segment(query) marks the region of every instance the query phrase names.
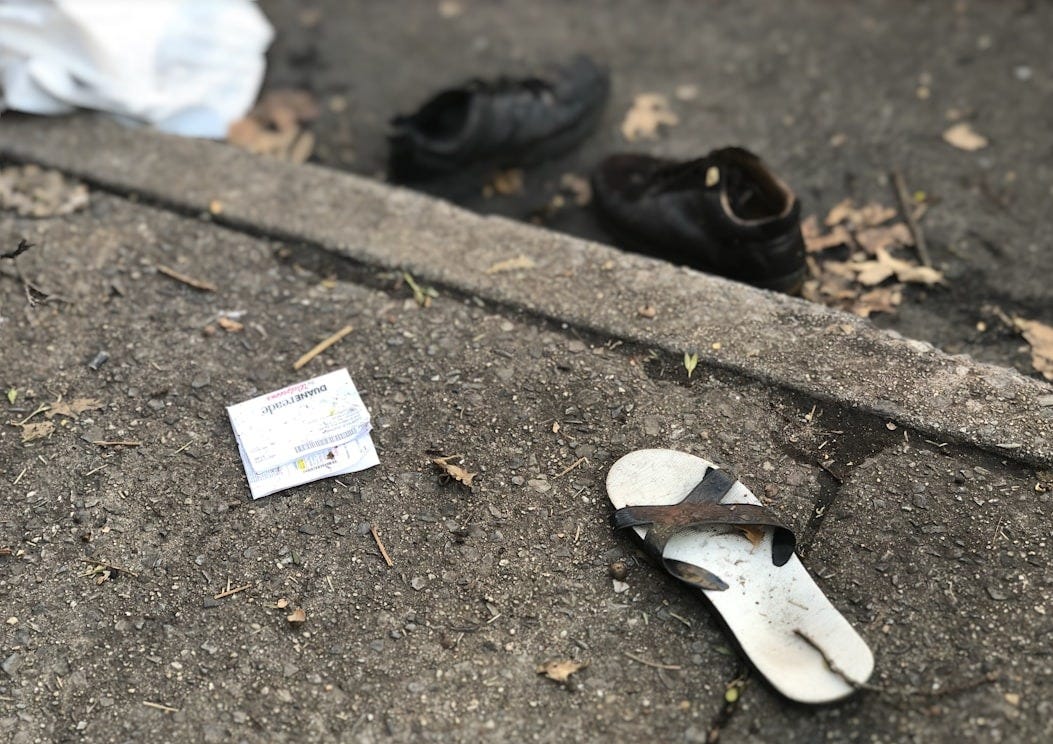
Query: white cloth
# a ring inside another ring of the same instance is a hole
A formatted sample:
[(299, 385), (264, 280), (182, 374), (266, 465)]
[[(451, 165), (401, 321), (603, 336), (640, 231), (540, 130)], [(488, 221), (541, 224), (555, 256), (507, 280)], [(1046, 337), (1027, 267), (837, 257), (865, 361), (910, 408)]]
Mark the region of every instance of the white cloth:
[(254, 103), (265, 69), (265, 51), (273, 37), (273, 28), (252, 0), (0, 0), (0, 104), (7, 108), (34, 114), (61, 114), (80, 108), (100, 109), (124, 119), (145, 123), (164, 131), (186, 136), (224, 138), (230, 123), (245, 115)]

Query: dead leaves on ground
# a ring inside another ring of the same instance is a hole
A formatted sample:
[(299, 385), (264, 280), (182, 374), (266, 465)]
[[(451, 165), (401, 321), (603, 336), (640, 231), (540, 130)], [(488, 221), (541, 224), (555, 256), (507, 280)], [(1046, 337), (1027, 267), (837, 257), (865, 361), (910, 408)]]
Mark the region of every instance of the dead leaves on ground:
[[(43, 405), (22, 421), (9, 423), (20, 428), (22, 432), (20, 441), (27, 443), (49, 437), (55, 430), (55, 423), (51, 420), (56, 416), (75, 419), (84, 411), (101, 409), (104, 405), (102, 401), (92, 398), (81, 398), (65, 401), (60, 399), (49, 405)], [(42, 412), (47, 420), (34, 422), (29, 420)]]
[(544, 224), (565, 209), (572, 206), (580, 208), (586, 207), (592, 200), (592, 190), (590, 182), (586, 177), (570, 172), (562, 174), (559, 182), (558, 189), (544, 206), (534, 212), (529, 219), (536, 224)]
[(495, 195), (510, 196), (522, 194), (524, 189), (523, 170), (516, 168), (503, 170), (493, 173), (489, 181), (483, 188), (483, 198), (491, 198)]
[(844, 309), (866, 318), (876, 312), (892, 313), (901, 302), (904, 284), (934, 285), (944, 282), (942, 273), (905, 257), (906, 249), (913, 248), (914, 239), (909, 228), (904, 222), (889, 223), (897, 214), (895, 209), (878, 203), (872, 203), (857, 207), (849, 198), (832, 207), (821, 228), (815, 215), (803, 220), (802, 227), (811, 277), (802, 288), (802, 296), (809, 300)]
[(431, 461), (441, 472), (440, 478), (444, 478), (458, 482), (471, 490), (473, 480), (477, 473), (470, 472), (462, 466), (449, 461), (456, 460), (463, 463), (463, 458), (459, 455), (432, 458)]
[(87, 187), (82, 184), (66, 179), (58, 171), (43, 169), (36, 165), (12, 166), (0, 169), (0, 209), (12, 210), (25, 217), (42, 218), (70, 214), (89, 206), (89, 193)]
[(1018, 317), (1014, 317), (1012, 321), (1014, 327), (1023, 337), (1031, 347), (1032, 361), (1033, 368), (1048, 380), (1053, 380), (1053, 327), (1039, 322)]
[(13, 424), (22, 428), (21, 442), (26, 443), (45, 438), (49, 436), (54, 432), (55, 426), (53, 422), (48, 421), (36, 422), (17, 424)]
[(246, 116), (232, 123), (229, 128), (227, 138), (230, 143), (255, 154), (270, 156), (296, 163), (303, 163), (309, 158), (314, 148), (315, 140), (314, 134), (302, 126), (319, 117), (319, 108), (313, 96), (308, 91), (289, 89), (275, 89), (264, 94), (251, 112)]
[(763, 541), (766, 534), (764, 528), (757, 525), (742, 524), (744, 525), (736, 525), (735, 529), (739, 531), (743, 536), (749, 540), (753, 548), (758, 547)]
[(58, 416), (62, 416), (75, 419), (83, 412), (89, 410), (97, 410), (102, 408), (104, 404), (100, 400), (92, 398), (79, 398), (69, 401), (57, 401), (51, 404), (45, 415), (48, 419)]
[(571, 660), (553, 660), (537, 666), (536, 673), (545, 675), (549, 679), (561, 684), (567, 684), (571, 675), (572, 675), (588, 666), (588, 662), (582, 662)]
[(679, 118), (671, 109), (667, 98), (663, 95), (655, 93), (642, 93), (637, 95), (621, 126), (621, 133), (627, 141), (634, 142), (640, 139), (656, 139), (661, 126), (672, 127), (679, 123)]

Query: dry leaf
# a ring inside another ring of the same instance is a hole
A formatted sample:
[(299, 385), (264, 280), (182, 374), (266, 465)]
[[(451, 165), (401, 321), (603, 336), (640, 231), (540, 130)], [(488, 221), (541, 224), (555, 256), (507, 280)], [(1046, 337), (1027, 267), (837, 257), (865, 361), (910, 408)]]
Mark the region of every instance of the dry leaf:
[(254, 108), (252, 113), (265, 122), (273, 122), (277, 128), (290, 128), (301, 122), (305, 123), (317, 119), (321, 111), (314, 96), (309, 92), (305, 90), (287, 88), (270, 90), (264, 93)]
[(1020, 332), (1031, 347), (1033, 368), (1042, 374), (1045, 379), (1053, 381), (1053, 328), (1040, 322), (1016, 317), (1012, 319), (1014, 327)]
[(852, 262), (848, 266), (857, 272), (856, 280), (865, 286), (875, 286), (894, 275), (900, 282), (930, 285), (943, 283), (943, 274), (935, 269), (914, 264), (894, 257), (886, 251), (882, 249), (876, 252), (876, 256), (874, 260)]
[(588, 662), (580, 662), (572, 660), (553, 660), (540, 665), (536, 669), (537, 674), (543, 674), (550, 679), (556, 682), (564, 684), (568, 682), (571, 675), (588, 666)]
[(876, 259), (865, 261), (853, 262), (847, 265), (856, 272), (856, 280), (864, 286), (870, 287), (878, 285), (895, 275), (895, 270), (889, 263)]
[(298, 607), (291, 612), (286, 618), (289, 623), (298, 624), (305, 622), (306, 618), (306, 614), (304, 610)]
[(565, 173), (561, 176), (560, 183), (560, 189), (571, 194), (576, 205), (580, 207), (586, 206), (591, 202), (592, 196), (592, 190), (589, 180), (581, 176), (571, 173)]
[(313, 96), (308, 91), (288, 89), (277, 89), (265, 93), (255, 107), (247, 116), (232, 123), (228, 129), (227, 139), (232, 144), (255, 154), (267, 155), (297, 163), (305, 162), (309, 158), (315, 143), (314, 134), (302, 129), (301, 124), (315, 120), (319, 114), (319, 107)]
[(921, 266), (897, 259), (890, 259), (894, 262), (897, 279), (902, 282), (928, 285), (929, 286), (944, 283), (943, 273), (930, 267)]
[(532, 258), (524, 255), (521, 255), (516, 257), (497, 262), (490, 266), (485, 272), (487, 274), (495, 274), (509, 271), (520, 270), (527, 270), (535, 268), (536, 264)]
[(952, 126), (943, 132), (943, 139), (949, 144), (959, 149), (967, 151), (976, 151), (985, 148), (989, 144), (987, 138), (977, 133), (969, 123), (965, 122), (961, 122)]
[(70, 401), (57, 401), (51, 404), (48, 411), (46, 411), (45, 416), (50, 419), (58, 415), (76, 419), (81, 412), (88, 410), (95, 410), (100, 409), (104, 406), (101, 400), (90, 398), (80, 398)]
[(754, 548), (758, 547), (763, 541), (766, 533), (762, 527), (755, 525), (736, 525), (735, 528), (743, 534), (751, 543)]
[(829, 227), (844, 223), (856, 228), (863, 227), (875, 227), (895, 217), (897, 213), (895, 209), (875, 202), (867, 204), (857, 208), (851, 198), (847, 198), (833, 207), (828, 214), (824, 223)]
[(86, 207), (90, 201), (87, 187), (77, 182), (68, 180), (57, 171), (43, 169), (33, 164), (22, 166), (13, 166), (0, 169), (0, 209), (15, 210), (19, 215), (35, 218), (42, 218), (69, 214)]
[(876, 253), (877, 260), (887, 265), (891, 266), (898, 280), (902, 282), (930, 285), (938, 284), (943, 282), (943, 276), (941, 272), (930, 267), (921, 266), (892, 256), (886, 251), (879, 249)]
[(55, 427), (53, 423), (48, 420), (43, 422), (27, 423), (20, 425), (22, 429), (22, 442), (25, 443), (46, 437), (53, 433)]
[(243, 331), (244, 325), (237, 321), (225, 316), (220, 316), (217, 321), (217, 324), (227, 332), (234, 333)]
[(457, 455), (438, 458), (433, 458), (432, 461), (440, 470), (445, 475), (459, 482), (470, 489), (474, 478), (477, 474), (468, 471), (462, 467), (453, 464), (448, 461), (461, 458)]
[(886, 287), (880, 287), (862, 294), (848, 309), (855, 314), (863, 317), (867, 317), (876, 312), (893, 313), (902, 300), (902, 289), (899, 284)]
[(819, 253), (828, 249), (851, 243), (851, 235), (847, 228), (841, 225), (835, 225), (829, 233), (821, 233), (816, 215), (810, 215), (802, 221), (801, 228), (807, 252), (812, 253)]
[(829, 212), (825, 220), (826, 226), (831, 227), (847, 220), (849, 215), (853, 210), (853, 202), (851, 198), (846, 198), (834, 206)]
[(493, 195), (494, 193), (507, 196), (523, 193), (523, 171), (520, 169), (508, 169), (510, 170), (499, 171), (493, 174), (489, 183), (484, 189), (484, 195), (488, 197)]
[(626, 115), (621, 127), (622, 136), (628, 141), (632, 142), (642, 138), (655, 139), (660, 126), (676, 126), (679, 122), (678, 116), (670, 109), (668, 101), (664, 95), (653, 93), (642, 93), (635, 97), (632, 106)]
[(872, 227), (860, 230), (855, 235), (855, 240), (869, 255), (875, 255), (881, 250), (889, 250), (896, 247), (905, 247), (913, 245), (913, 237), (907, 225), (900, 221), (888, 226)]
[(293, 163), (299, 164), (304, 163), (309, 159), (313, 151), (315, 144), (315, 135), (309, 131), (302, 131), (289, 147), (286, 153), (285, 159)]
[(840, 278), (855, 280), (856, 272), (853, 268), (854, 264), (850, 262), (845, 262), (833, 260), (828, 260), (822, 264), (821, 273)]

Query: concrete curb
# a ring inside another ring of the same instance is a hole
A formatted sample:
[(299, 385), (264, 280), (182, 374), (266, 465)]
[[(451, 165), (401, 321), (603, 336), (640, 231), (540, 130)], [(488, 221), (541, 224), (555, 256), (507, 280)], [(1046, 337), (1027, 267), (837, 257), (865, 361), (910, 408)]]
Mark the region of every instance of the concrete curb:
[[(1033, 465), (1053, 465), (1053, 388), (1011, 370), (941, 353), (926, 343), (903, 339), (854, 316), (503, 219), (481, 217), (438, 200), (337, 171), (258, 158), (225, 145), (170, 137), (149, 131), (127, 129), (101, 117), (85, 116), (50, 120), (5, 116), (0, 127), (0, 156), (59, 169), (102, 187), (150, 198), (176, 209), (214, 213), (216, 223), (277, 238), (309, 242), (371, 266), (405, 269), (427, 284), (439, 284), (610, 336), (679, 354), (697, 351), (699, 362), (887, 418), (938, 439), (965, 442)], [(529, 268), (500, 270), (500, 262), (522, 258)], [(655, 319), (642, 318), (637, 310), (648, 304), (658, 309)]]

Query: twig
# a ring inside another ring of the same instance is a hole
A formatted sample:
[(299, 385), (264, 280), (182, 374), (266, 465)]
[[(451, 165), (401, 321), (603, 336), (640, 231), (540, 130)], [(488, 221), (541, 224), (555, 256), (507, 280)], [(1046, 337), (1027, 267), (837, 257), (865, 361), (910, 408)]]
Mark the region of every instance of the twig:
[(692, 623), (687, 619), (673, 612), (669, 612), (669, 615), (684, 624), (688, 628), (692, 628)]
[(25, 466), (19, 474), (14, 480), (12, 485), (18, 485), (22, 478), (28, 470), (28, 466)]
[(22, 426), (36, 416), (41, 413), (50, 410), (50, 406), (47, 404), (41, 404), (40, 406), (26, 417), (20, 421), (13, 424), (16, 426)]
[(161, 710), (167, 713), (171, 713), (178, 712), (179, 709), (158, 703), (150, 701), (143, 701), (144, 706), (156, 709)]
[(667, 670), (678, 671), (683, 669), (680, 665), (663, 664), (651, 661), (647, 659), (633, 654), (629, 652), (623, 652), (624, 656), (644, 665), (654, 668)]
[(83, 474), (84, 478), (85, 477), (92, 475), (98, 472), (107, 467), (107, 463), (105, 463)]
[(213, 283), (203, 280), (199, 280), (182, 273), (163, 265), (157, 265), (156, 270), (160, 273), (179, 282), (199, 290), (209, 292), (214, 292), (218, 291), (218, 287)]
[[(0, 259), (10, 259), (15, 273), (15, 277), (22, 285), (28, 302), (32, 307), (41, 302), (47, 302), (51, 300), (72, 304), (70, 300), (57, 296), (53, 296), (43, 290), (27, 278), (22, 272), (15, 258), (33, 246), (33, 244), (28, 243), (23, 239), (13, 251), (0, 254)], [(10, 277), (5, 271), (4, 276)]]
[(352, 332), (354, 326), (346, 325), (344, 327), (321, 342), (297, 359), (293, 366), (294, 370), (298, 370), (347, 335)]
[(995, 530), (992, 536), (990, 541), (990, 545), (992, 549), (1000, 534), (1004, 515), (1005, 514), (1000, 514), (997, 522)]
[(393, 562), (386, 550), (386, 549), (380, 538), (375, 526), (371, 522), (370, 527), (370, 531), (374, 539), (385, 562), (389, 567), (393, 567)]
[(178, 454), (182, 452), (188, 448), (191, 445), (192, 441), (189, 441), (179, 448), (180, 449), (175, 450), (173, 454)]
[(587, 461), (587, 457), (581, 457), (554, 477), (553, 479), (560, 478)]
[(913, 211), (910, 207), (910, 201), (904, 179), (900, 171), (896, 170), (891, 173), (892, 179), (901, 210), (913, 237), (915, 249), (922, 264), (926, 267), (932, 268), (932, 263), (923, 233)]
[(95, 440), (90, 443), (100, 446), (131, 446), (136, 447), (142, 445), (143, 442), (131, 440), (115, 440), (111, 441), (107, 440)]
[(128, 574), (134, 577), (138, 578), (138, 574), (127, 569), (99, 559), (93, 558), (80, 558), (81, 562), (97, 566), (101, 566), (118, 571), (119, 572)]
[(230, 588), (213, 595), (213, 598), (217, 600), (227, 597), (245, 590), (251, 588), (252, 583)]

